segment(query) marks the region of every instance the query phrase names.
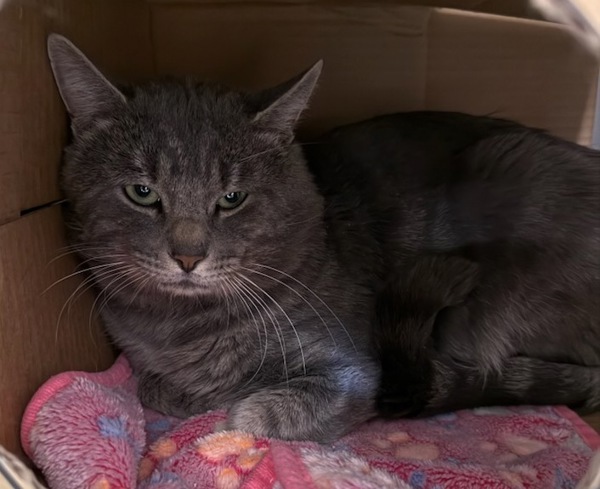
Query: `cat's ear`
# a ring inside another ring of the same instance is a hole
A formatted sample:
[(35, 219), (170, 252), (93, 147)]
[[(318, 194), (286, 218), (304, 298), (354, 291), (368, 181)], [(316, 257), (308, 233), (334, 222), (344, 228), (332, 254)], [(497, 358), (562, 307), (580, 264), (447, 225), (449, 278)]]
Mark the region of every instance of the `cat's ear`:
[(56, 83), (65, 106), (73, 121), (89, 121), (100, 112), (125, 106), (126, 102), (125, 96), (103, 76), (101, 72), (96, 68), (76, 46), (63, 36), (56, 34), (50, 34), (47, 43), (48, 54)]
[(321, 73), (323, 62), (320, 60), (310, 68), (284, 83), (263, 93), (264, 97), (270, 99), (270, 104), (264, 109), (259, 111), (254, 117), (254, 121), (259, 123), (265, 127), (269, 127), (278, 131), (291, 135), (301, 114), (306, 108)]

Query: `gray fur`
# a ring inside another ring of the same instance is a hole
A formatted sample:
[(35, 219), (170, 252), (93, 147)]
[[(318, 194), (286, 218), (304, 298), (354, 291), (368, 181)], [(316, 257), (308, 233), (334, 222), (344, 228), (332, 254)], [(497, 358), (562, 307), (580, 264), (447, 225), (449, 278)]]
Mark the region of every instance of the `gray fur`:
[[(71, 239), (92, 272), (103, 301), (102, 316), (110, 337), (124, 350), (140, 379), (140, 396), (147, 406), (182, 417), (216, 408), (231, 408), (230, 427), (265, 435), (291, 439), (333, 440), (373, 414), (378, 367), (370, 355), (367, 333), (369, 292), (361, 283), (346, 284), (345, 271), (327, 246), (322, 216), (324, 204), (297, 146), (292, 143), (292, 128), (306, 104), (320, 72), (320, 63), (287, 84), (262, 94), (251, 95), (189, 80), (154, 83), (123, 89), (126, 105), (117, 97), (86, 107), (71, 102), (79, 94), (108, 82), (63, 38), (51, 37), (49, 47), (52, 64), (75, 129), (75, 140), (66, 150), (62, 182), (70, 207), (68, 215)], [(161, 209), (140, 206), (128, 200), (122, 188), (134, 184), (144, 184), (160, 193)], [(241, 190), (250, 194), (244, 204), (230, 212), (217, 211), (216, 202), (226, 193)], [(170, 254), (207, 255), (192, 273), (184, 273)], [(113, 93), (106, 86), (100, 92)]]
[[(181, 417), (217, 408), (230, 409), (229, 427), (286, 439), (333, 440), (376, 413), (376, 396), (380, 412), (418, 413), (491, 402), (572, 401), (598, 405), (597, 375), (600, 358), (598, 295), (600, 157), (597, 153), (509, 122), (452, 114), (418, 113), (384, 117), (336, 130), (316, 144), (298, 145), (292, 131), (318, 79), (320, 64), (279, 86), (256, 95), (190, 80), (169, 80), (116, 89), (67, 40), (53, 35), (48, 43), (53, 70), (71, 117), (75, 137), (66, 150), (61, 182), (70, 206), (66, 215), (72, 242), (94, 276), (106, 329), (119, 348), (125, 351), (140, 381), (139, 393), (145, 405)], [(146, 185), (160, 194), (160, 203), (144, 208), (126, 197), (124, 186)], [(248, 192), (247, 199), (233, 211), (217, 210), (217, 200), (234, 190)], [(537, 387), (565, 371), (563, 397)], [(192, 271), (183, 272), (175, 256), (202, 258)]]
[[(430, 412), (491, 403), (560, 403), (590, 411), (600, 407), (600, 153), (511, 122), (459, 114), (427, 112), (390, 115), (338, 129), (324, 138), (321, 145), (309, 146), (308, 160), (320, 183), (344, 180), (345, 190), (367, 204), (354, 216), (357, 236), (376, 233), (382, 246), (386, 285), (378, 295), (378, 323), (375, 336), (384, 368), (378, 409), (390, 413)], [(338, 215), (350, 212), (344, 195), (324, 184), (323, 191)]]

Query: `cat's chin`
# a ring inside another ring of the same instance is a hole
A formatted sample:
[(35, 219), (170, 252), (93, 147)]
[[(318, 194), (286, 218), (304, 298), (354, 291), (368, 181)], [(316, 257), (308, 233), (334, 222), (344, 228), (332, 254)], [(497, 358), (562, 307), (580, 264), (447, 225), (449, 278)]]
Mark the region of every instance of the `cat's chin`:
[(185, 285), (169, 284), (167, 285), (158, 285), (157, 288), (158, 292), (164, 293), (168, 295), (182, 297), (191, 297), (212, 296), (217, 295), (213, 289), (206, 287), (201, 287), (190, 285)]
[(156, 288), (159, 292), (163, 292), (173, 296), (192, 298), (195, 297), (215, 297), (223, 294), (223, 288), (218, 284), (214, 283), (208, 284), (198, 283), (192, 280), (182, 280), (178, 282), (172, 282), (161, 284), (157, 284)]

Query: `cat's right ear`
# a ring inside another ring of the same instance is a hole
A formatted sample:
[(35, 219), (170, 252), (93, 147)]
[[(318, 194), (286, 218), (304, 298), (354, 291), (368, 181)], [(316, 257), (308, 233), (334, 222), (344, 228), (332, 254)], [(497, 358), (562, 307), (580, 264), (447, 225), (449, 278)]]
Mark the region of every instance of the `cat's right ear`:
[(289, 137), (293, 137), (293, 131), (302, 112), (307, 108), (308, 102), (314, 90), (321, 73), (323, 63), (321, 59), (310, 68), (288, 81), (273, 88), (264, 91), (259, 95), (264, 100), (269, 100), (269, 105), (258, 112), (253, 121), (276, 130)]
[(101, 112), (122, 107), (126, 104), (125, 96), (113, 85), (99, 71), (76, 46), (63, 36), (56, 34), (50, 34), (47, 43), (48, 54), (56, 83), (65, 106), (75, 125), (79, 121), (84, 122), (92, 120), (94, 116)]

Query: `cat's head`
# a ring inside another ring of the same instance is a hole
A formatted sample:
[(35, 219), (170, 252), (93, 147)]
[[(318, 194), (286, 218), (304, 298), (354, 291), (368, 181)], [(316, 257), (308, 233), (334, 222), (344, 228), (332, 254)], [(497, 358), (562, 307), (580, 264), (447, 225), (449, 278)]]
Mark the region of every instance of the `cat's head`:
[(248, 268), (265, 272), (269, 268), (292, 271), (321, 237), (323, 203), (294, 139), (294, 128), (311, 95), (321, 71), (321, 62), (288, 82), (255, 95), (189, 80), (156, 82), (121, 89), (110, 83), (77, 48), (61, 36), (51, 35), (48, 42), (49, 55), (56, 82), (71, 119), (73, 139), (66, 151), (61, 183), (68, 201), (71, 239), (100, 283), (107, 287), (117, 284), (130, 292), (159, 291), (183, 297), (228, 292), (241, 275), (252, 278)]

